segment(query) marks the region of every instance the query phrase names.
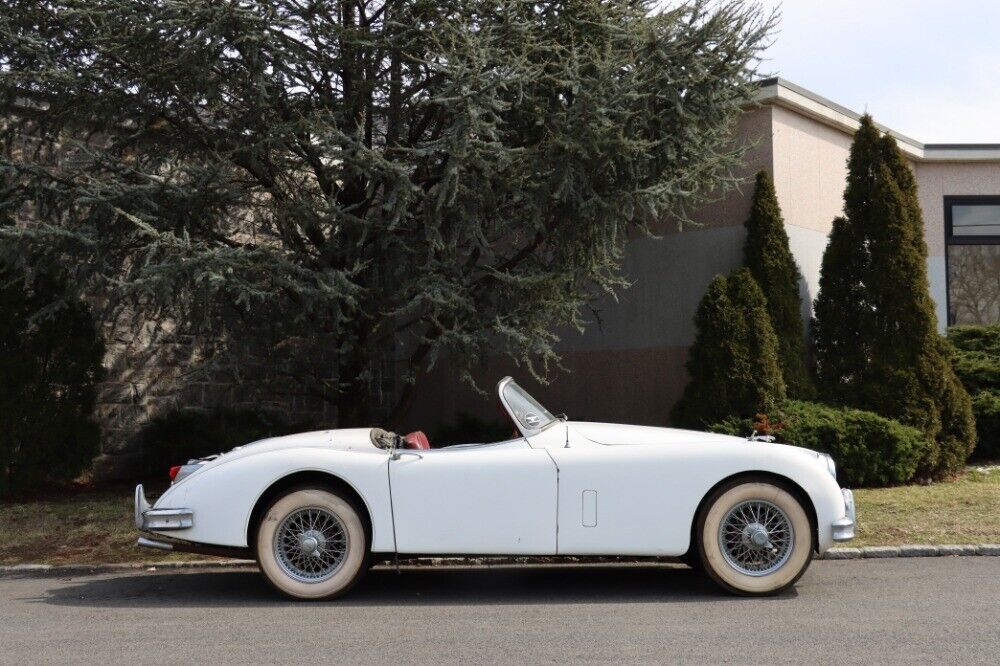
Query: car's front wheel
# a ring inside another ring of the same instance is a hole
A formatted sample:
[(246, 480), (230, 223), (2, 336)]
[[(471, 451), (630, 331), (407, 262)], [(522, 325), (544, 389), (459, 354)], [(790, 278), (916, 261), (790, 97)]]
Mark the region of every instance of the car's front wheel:
[(794, 584), (806, 570), (813, 556), (813, 530), (806, 510), (798, 499), (786, 489), (766, 479), (743, 479), (720, 487), (708, 498), (699, 516), (697, 533), (699, 554), (706, 573), (721, 586), (738, 594), (763, 595), (776, 593)]
[(330, 599), (346, 593), (367, 570), (368, 550), (367, 536), (363, 520), (351, 502), (328, 490), (317, 488), (294, 489), (275, 499), (263, 514), (257, 530), (256, 551), (259, 566), (271, 584), (281, 592), (298, 599)]

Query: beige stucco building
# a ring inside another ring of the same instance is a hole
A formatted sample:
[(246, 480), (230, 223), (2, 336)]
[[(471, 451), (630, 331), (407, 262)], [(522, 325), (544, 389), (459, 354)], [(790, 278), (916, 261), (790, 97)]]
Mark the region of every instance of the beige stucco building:
[[(508, 372), (532, 388), (549, 407), (580, 419), (664, 425), (687, 380), (684, 365), (694, 334), (693, 313), (712, 276), (729, 272), (742, 263), (743, 223), (749, 211), (752, 181), (691, 215), (702, 226), (679, 232), (666, 224), (660, 238), (638, 238), (629, 243), (623, 269), (633, 284), (617, 301), (603, 301), (585, 334), (564, 330), (559, 347), (567, 372), (556, 373), (549, 385), (537, 386), (502, 357), (484, 358), (477, 373), (485, 389)], [(821, 260), (833, 219), (841, 214), (848, 152), (861, 115), (777, 77), (762, 82), (755, 106), (747, 109), (737, 128), (736, 141), (748, 145), (743, 174), (749, 178), (761, 168), (772, 173), (793, 251), (802, 275), (803, 319), (808, 322), (812, 301), (817, 296)], [(910, 161), (918, 183), (928, 249), (929, 286), (942, 332), (949, 323), (983, 323), (1000, 321), (1000, 144), (925, 144), (891, 131)], [(447, 367), (442, 366), (421, 380), (419, 394), (408, 425), (428, 428), (463, 411), (485, 418), (493, 416), (493, 399), (455, 385)]]

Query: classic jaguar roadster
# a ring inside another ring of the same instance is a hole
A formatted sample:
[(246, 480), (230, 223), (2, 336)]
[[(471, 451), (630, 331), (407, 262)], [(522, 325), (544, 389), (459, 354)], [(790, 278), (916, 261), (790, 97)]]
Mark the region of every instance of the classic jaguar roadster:
[(255, 558), (268, 580), (281, 592), (300, 599), (332, 598), (346, 593), (376, 560), (395, 555), (469, 555), (674, 556), (700, 568), (725, 589), (747, 595), (771, 594), (790, 586), (804, 573), (814, 554), (855, 536), (855, 509), (851, 491), (839, 487), (833, 460), (825, 454), (791, 446), (685, 430), (571, 421), (554, 416), (507, 376), (498, 383), (499, 399), (519, 435), (507, 441), (432, 448), (421, 431), (402, 436), (376, 428), (330, 430), (266, 439), (171, 469), (172, 486), (151, 507), (140, 484), (135, 491), (135, 524), (145, 535), (138, 545), (158, 549)]

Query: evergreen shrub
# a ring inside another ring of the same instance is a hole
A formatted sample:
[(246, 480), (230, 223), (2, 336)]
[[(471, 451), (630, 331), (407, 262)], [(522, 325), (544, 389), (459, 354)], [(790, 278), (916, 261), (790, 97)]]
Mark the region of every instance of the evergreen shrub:
[[(781, 425), (771, 432), (777, 441), (831, 454), (837, 463), (839, 482), (843, 485), (858, 487), (877, 487), (905, 483), (913, 479), (922, 458), (931, 444), (920, 430), (867, 411), (809, 402), (790, 400), (770, 421)], [(736, 435), (748, 435), (754, 427), (751, 420), (728, 419), (711, 427), (712, 431)]]
[(675, 423), (691, 427), (703, 427), (731, 416), (749, 418), (759, 412), (773, 411), (786, 399), (786, 391), (778, 358), (778, 342), (768, 317), (764, 295), (748, 269), (743, 268), (726, 277), (719, 275), (710, 283), (695, 315), (696, 337), (690, 350), (687, 364), (690, 380), (681, 399), (675, 407), (671, 417)]

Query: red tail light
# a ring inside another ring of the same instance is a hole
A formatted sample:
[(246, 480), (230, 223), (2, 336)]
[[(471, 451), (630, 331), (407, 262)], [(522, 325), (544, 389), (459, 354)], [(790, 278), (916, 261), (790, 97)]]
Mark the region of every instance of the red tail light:
[(169, 472), (169, 477), (172, 483), (183, 466), (180, 465), (170, 467)]

